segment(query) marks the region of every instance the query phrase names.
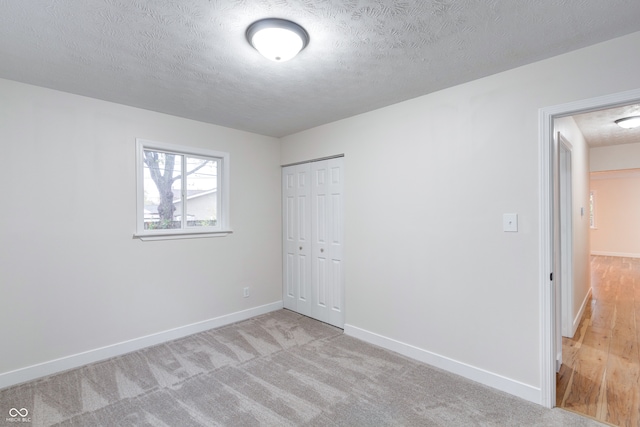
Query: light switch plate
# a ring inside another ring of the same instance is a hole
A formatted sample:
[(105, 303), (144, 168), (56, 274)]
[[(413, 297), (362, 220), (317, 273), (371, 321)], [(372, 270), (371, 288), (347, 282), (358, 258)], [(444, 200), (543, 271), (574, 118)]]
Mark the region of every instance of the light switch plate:
[(503, 216), (503, 231), (508, 232), (517, 232), (518, 230), (518, 215), (515, 213), (505, 213)]

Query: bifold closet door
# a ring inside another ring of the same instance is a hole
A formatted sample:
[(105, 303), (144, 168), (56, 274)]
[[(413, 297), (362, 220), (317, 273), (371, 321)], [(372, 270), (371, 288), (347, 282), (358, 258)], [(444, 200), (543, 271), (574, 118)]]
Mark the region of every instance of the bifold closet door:
[(283, 168), (283, 250), (284, 276), (283, 297), (284, 307), (311, 317), (311, 208), (310, 163)]
[(283, 251), (284, 275), (283, 298), (285, 307), (341, 328), (344, 328), (344, 288), (343, 237), (344, 233), (343, 216), (343, 158), (336, 158), (283, 168)]
[(312, 317), (341, 328), (344, 327), (344, 305), (343, 230), (343, 158), (332, 159), (311, 163), (311, 197), (312, 275)]

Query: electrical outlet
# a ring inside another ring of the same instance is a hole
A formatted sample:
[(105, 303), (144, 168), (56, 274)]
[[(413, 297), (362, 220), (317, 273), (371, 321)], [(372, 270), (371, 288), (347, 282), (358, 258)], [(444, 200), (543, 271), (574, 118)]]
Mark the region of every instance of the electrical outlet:
[(246, 298), (250, 296), (250, 294), (249, 287), (244, 287), (243, 290), (243, 297)]

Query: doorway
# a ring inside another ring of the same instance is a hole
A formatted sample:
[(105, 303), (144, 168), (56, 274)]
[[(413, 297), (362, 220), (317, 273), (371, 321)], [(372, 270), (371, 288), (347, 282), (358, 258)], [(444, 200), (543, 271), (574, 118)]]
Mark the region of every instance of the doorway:
[(550, 408), (555, 406), (556, 398), (556, 373), (558, 352), (558, 324), (562, 322), (562, 314), (556, 309), (561, 303), (553, 278), (554, 273), (558, 274), (555, 263), (561, 250), (558, 237), (554, 230), (558, 231), (557, 223), (559, 217), (554, 215), (558, 202), (554, 200), (558, 183), (557, 172), (559, 156), (554, 156), (554, 120), (558, 118), (640, 102), (640, 90), (634, 90), (596, 98), (544, 108), (540, 110), (540, 157), (541, 161), (540, 190), (541, 197), (540, 208), (540, 261), (540, 284), (541, 288), (540, 309), (541, 331), (540, 351), (541, 357), (541, 404)]
[[(573, 298), (574, 294), (573, 289), (573, 220), (572, 213), (574, 209), (573, 202), (572, 155), (572, 146), (570, 142), (560, 134), (558, 138), (560, 150), (559, 167), (560, 171), (559, 176), (560, 215), (559, 219), (560, 225), (560, 268), (559, 272), (560, 286), (560, 296), (561, 304), (557, 305), (561, 307), (561, 321), (559, 335), (567, 337), (573, 336), (573, 321), (572, 316)], [(562, 344), (560, 339), (560, 348)]]
[(557, 157), (554, 188), (555, 192), (554, 203), (557, 207), (555, 212), (554, 246), (559, 249), (555, 252), (555, 298), (556, 302), (555, 307), (556, 312), (555, 317), (558, 321), (555, 328), (556, 340), (556, 372), (559, 372), (562, 362), (562, 336), (569, 337), (573, 335), (573, 323), (572, 319), (574, 290), (573, 283), (573, 208), (572, 145), (561, 133), (556, 132), (555, 150)]

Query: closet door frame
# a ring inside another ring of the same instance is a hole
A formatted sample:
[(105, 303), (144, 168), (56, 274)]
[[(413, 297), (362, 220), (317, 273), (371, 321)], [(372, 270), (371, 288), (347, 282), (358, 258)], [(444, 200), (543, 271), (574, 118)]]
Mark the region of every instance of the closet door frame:
[(283, 243), (283, 304), (286, 308), (344, 329), (345, 318), (344, 219), (344, 162), (343, 155), (296, 164), (283, 166), (282, 175)]

